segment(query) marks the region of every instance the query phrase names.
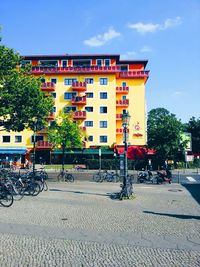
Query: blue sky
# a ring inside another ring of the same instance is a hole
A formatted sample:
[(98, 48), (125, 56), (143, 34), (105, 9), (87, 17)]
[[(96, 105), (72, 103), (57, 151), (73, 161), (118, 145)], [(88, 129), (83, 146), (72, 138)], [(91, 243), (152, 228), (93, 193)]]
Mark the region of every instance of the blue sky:
[(18, 51), (21, 55), (52, 54), (120, 54), (122, 59), (145, 59), (149, 61), (146, 69), (150, 69), (150, 76), (146, 86), (146, 94), (148, 111), (153, 108), (164, 107), (177, 116), (183, 122), (187, 122), (193, 116), (200, 118), (200, 75), (199, 71), (200, 49), (200, 0), (143, 0), (78, 0), (74, 1), (62, 0), (0, 0), (0, 20), (2, 41), (5, 45)]

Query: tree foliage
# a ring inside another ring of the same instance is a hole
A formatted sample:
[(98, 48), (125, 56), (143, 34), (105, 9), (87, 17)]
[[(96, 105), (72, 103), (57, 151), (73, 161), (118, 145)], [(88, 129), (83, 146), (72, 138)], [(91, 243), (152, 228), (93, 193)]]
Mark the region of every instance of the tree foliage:
[(185, 126), (185, 130), (190, 133), (192, 134), (192, 151), (195, 152), (200, 152), (200, 118), (198, 118), (192, 117), (187, 124), (183, 125)]
[(53, 147), (56, 148), (61, 148), (62, 150), (62, 168), (64, 171), (64, 158), (65, 152), (68, 148), (70, 150), (73, 148), (81, 148), (82, 146), (82, 138), (83, 136), (79, 126), (75, 123), (73, 121), (72, 115), (69, 113), (65, 113), (61, 111), (56, 119), (49, 128), (48, 133), (48, 138), (50, 143), (52, 143)]
[(156, 153), (157, 157), (164, 161), (168, 158), (172, 158), (176, 155), (178, 151), (182, 151), (184, 148), (186, 144), (182, 139), (181, 137), (182, 129), (182, 125), (181, 121), (177, 119), (175, 115), (170, 113), (169, 111), (163, 108), (157, 108), (151, 110), (148, 115), (147, 127), (148, 133), (148, 146), (154, 149), (158, 152)]
[(28, 68), (20, 69), (18, 67), (21, 59), (19, 55), (13, 50), (1, 45), (0, 48), (0, 123), (1, 129), (17, 131), (21, 131), (27, 128), (33, 128), (33, 121), (36, 119), (40, 121), (44, 125), (47, 117), (49, 113), (53, 106), (53, 101), (51, 97), (46, 97), (40, 89), (41, 82), (41, 78), (31, 75)]

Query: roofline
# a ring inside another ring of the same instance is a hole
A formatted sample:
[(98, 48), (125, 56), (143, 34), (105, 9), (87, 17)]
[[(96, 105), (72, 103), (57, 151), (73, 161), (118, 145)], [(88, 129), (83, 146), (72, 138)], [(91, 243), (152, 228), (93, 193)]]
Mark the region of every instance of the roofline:
[(47, 58), (67, 58), (65, 59), (70, 58), (117, 58), (115, 59), (119, 60), (120, 55), (112, 54), (65, 54), (61, 55), (22, 55), (21, 57), (28, 59), (32, 59)]

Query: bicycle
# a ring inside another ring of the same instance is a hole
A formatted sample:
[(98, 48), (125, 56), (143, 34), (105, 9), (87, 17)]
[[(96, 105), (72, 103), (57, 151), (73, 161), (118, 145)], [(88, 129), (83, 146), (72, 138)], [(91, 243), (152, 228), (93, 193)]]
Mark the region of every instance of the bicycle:
[(67, 172), (69, 171), (65, 170), (61, 170), (59, 174), (57, 175), (57, 179), (59, 182), (61, 177), (62, 181), (69, 182), (74, 182), (74, 176), (71, 174)]
[(112, 172), (105, 171), (101, 172), (99, 170), (99, 172), (93, 175), (93, 180), (97, 182), (103, 182), (105, 180), (108, 182), (119, 182), (120, 180), (119, 174), (118, 176), (116, 173)]
[(5, 207), (10, 207), (13, 203), (14, 200), (13, 197), (12, 193), (10, 192), (2, 180), (0, 182), (0, 204)]

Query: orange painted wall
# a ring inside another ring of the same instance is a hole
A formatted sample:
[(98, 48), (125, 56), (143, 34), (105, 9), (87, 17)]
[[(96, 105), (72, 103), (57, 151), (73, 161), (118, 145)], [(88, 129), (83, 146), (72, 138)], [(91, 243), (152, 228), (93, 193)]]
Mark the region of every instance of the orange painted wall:
[(144, 70), (144, 65), (140, 64), (130, 64), (129, 66), (129, 70)]

